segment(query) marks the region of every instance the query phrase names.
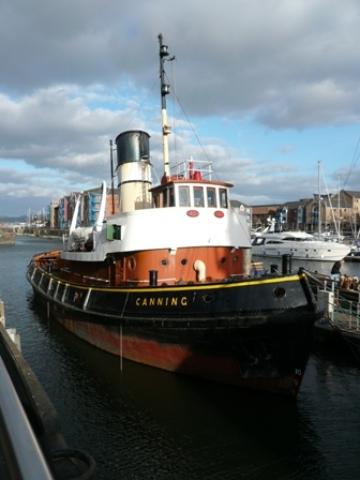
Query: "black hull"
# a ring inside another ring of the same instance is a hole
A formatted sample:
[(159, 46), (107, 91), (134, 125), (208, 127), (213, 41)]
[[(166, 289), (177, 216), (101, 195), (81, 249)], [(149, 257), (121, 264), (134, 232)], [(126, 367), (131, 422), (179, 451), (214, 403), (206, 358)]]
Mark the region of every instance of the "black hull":
[(244, 281), (235, 283), (134, 289), (86, 288), (74, 285), (65, 285), (50, 274), (30, 267), (28, 277), (37, 295), (46, 306), (46, 311), (57, 319), (63, 326), (91, 344), (116, 355), (163, 369), (197, 376), (226, 383), (275, 392), (296, 395), (304, 373), (311, 343), (312, 327), (317, 315), (311, 292), (305, 277), (300, 276), (276, 277)]
[(349, 348), (352, 354), (356, 361), (360, 364), (360, 331), (354, 332), (343, 330), (339, 330), (342, 337), (345, 341)]

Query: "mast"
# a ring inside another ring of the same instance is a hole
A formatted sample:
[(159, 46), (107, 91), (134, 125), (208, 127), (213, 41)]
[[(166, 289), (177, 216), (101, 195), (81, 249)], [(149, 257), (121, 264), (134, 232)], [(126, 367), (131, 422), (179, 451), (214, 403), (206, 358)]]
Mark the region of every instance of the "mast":
[(320, 238), (321, 232), (321, 210), (320, 212), (321, 207), (320, 192), (320, 161), (318, 161), (318, 234)]
[[(170, 93), (170, 87), (165, 81), (165, 73), (164, 64), (169, 54), (168, 51), (168, 46), (163, 44), (163, 38), (162, 34), (158, 34), (159, 44), (160, 67), (160, 71), (161, 89), (160, 88), (161, 95), (161, 107), (162, 127), (163, 149), (164, 175), (170, 177), (169, 151), (168, 142), (168, 136), (170, 133), (170, 127), (168, 123), (166, 107), (166, 95)], [(171, 58), (167, 60), (171, 60), (175, 57), (171, 57)]]
[(341, 203), (341, 180), (339, 175), (339, 186), (338, 203), (338, 236), (340, 240), (341, 230), (341, 215), (340, 211)]

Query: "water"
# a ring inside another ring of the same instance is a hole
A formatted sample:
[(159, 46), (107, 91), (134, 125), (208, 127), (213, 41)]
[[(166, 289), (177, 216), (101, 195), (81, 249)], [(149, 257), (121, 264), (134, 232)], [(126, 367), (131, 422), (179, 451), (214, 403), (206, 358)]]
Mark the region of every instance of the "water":
[[(124, 361), (121, 369), (119, 359), (106, 354), (80, 341), (56, 324), (41, 317), (32, 302), (32, 292), (25, 279), (26, 266), (33, 253), (58, 247), (58, 242), (19, 237), (16, 247), (0, 247), (0, 297), (5, 301), (8, 326), (16, 327), (21, 336), (22, 351), (58, 411), (64, 435), (71, 447), (84, 449), (94, 457), (97, 463), (98, 478), (108, 480), (131, 479), (204, 479), (208, 480), (223, 479), (279, 480), (292, 479), (320, 480), (357, 479), (360, 469), (360, 369), (347, 352), (315, 353), (311, 356), (297, 402), (269, 395), (245, 393), (235, 388), (191, 379)], [(360, 264), (347, 264), (343, 270), (354, 274), (360, 270)]]

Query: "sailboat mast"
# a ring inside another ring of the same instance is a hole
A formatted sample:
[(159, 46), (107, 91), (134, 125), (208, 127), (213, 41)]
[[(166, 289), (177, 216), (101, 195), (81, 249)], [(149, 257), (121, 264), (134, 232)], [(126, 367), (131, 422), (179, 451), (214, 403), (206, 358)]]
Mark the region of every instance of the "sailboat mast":
[(167, 114), (166, 107), (166, 95), (170, 93), (170, 87), (165, 81), (165, 73), (164, 64), (167, 56), (169, 55), (168, 50), (168, 46), (163, 44), (163, 38), (162, 34), (158, 34), (159, 44), (160, 67), (161, 93), (161, 106), (162, 128), (163, 150), (164, 175), (168, 177), (170, 176), (169, 149), (168, 142), (168, 136), (170, 133), (170, 128), (168, 124)]
[(341, 215), (340, 211), (341, 203), (341, 188), (340, 175), (339, 178), (339, 186), (338, 203), (338, 235), (340, 239), (341, 231)]
[(318, 161), (318, 234), (320, 238), (321, 232), (321, 208), (320, 189), (320, 161)]

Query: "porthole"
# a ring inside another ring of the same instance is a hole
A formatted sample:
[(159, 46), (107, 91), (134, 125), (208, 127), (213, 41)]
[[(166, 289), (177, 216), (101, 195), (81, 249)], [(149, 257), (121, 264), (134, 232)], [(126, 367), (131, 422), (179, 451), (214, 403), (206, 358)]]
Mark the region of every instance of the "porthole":
[(160, 263), (161, 263), (162, 266), (167, 266), (169, 262), (168, 259), (162, 259)]
[(186, 258), (182, 258), (184, 259), (181, 259), (180, 263), (183, 265), (185, 265), (189, 262), (188, 261)]
[(284, 288), (282, 287), (276, 287), (274, 290), (274, 296), (277, 298), (284, 298), (286, 294), (286, 292)]
[(226, 257), (222, 257), (220, 261), (222, 264), (226, 262)]

